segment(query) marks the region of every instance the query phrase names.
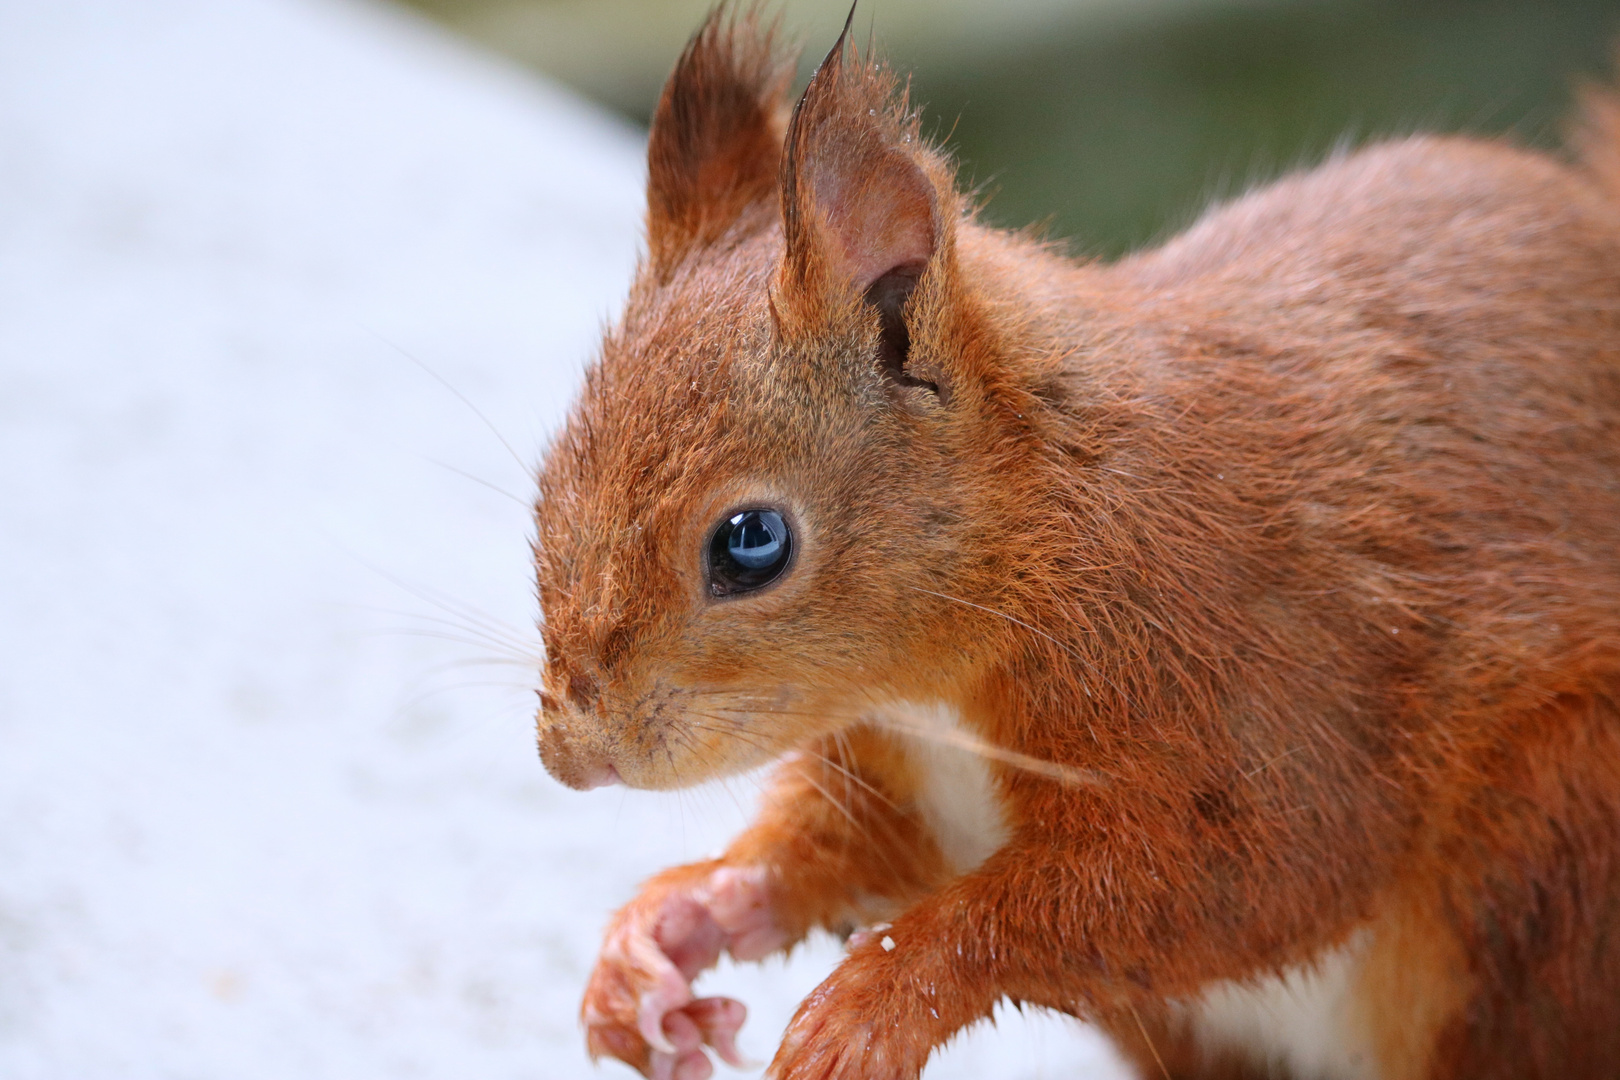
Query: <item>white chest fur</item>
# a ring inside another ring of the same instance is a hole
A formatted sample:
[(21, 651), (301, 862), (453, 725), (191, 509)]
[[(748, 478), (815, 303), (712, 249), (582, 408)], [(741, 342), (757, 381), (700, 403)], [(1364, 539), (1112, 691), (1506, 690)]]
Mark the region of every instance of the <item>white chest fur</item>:
[(1366, 948), (1366, 937), (1358, 937), (1323, 956), (1314, 964), (1248, 983), (1221, 982), (1208, 987), (1197, 999), (1183, 1007), (1201, 1042), (1212, 1049), (1237, 1049), (1257, 1064), (1284, 1067), (1287, 1075), (1304, 1080), (1376, 1080), (1377, 1069), (1365, 1037), (1357, 1024), (1353, 999), (1358, 963)]
[(918, 806), (953, 870), (959, 874), (971, 871), (1007, 842), (1008, 829), (997, 786), (988, 761), (971, 748), (979, 738), (964, 727), (958, 710), (943, 703), (900, 702), (879, 711), (885, 727), (904, 738), (919, 780)]
[[(1377, 1069), (1355, 1021), (1352, 999), (1357, 967), (1366, 945), (1366, 938), (1357, 938), (1321, 957), (1317, 963), (1249, 983), (1215, 983), (1180, 1009), (1200, 1040), (1212, 1050), (1238, 1050), (1258, 1065), (1280, 1066), (1299, 1080), (1377, 1080)], [(1009, 829), (989, 761), (972, 749), (979, 736), (965, 728), (958, 710), (943, 703), (899, 702), (879, 710), (876, 718), (887, 729), (904, 739), (918, 776), (920, 810), (952, 868), (958, 874), (970, 872), (1007, 842)]]

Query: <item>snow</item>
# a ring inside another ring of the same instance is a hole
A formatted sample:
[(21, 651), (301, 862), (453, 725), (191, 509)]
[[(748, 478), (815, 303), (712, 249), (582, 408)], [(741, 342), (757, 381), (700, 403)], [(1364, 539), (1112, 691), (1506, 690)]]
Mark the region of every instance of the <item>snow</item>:
[[(605, 917), (649, 872), (721, 845), (749, 809), (751, 782), (673, 795), (565, 791), (538, 767), (530, 729), (535, 641), (526, 547), (529, 470), (625, 286), (639, 237), (640, 134), (528, 75), (479, 57), (393, 9), (329, 0), (0, 0), (0, 868), (0, 1076), (30, 1078), (588, 1077), (574, 1013)], [(1011, 1017), (945, 1054), (928, 1076), (1117, 1075), (1095, 1037), (1062, 1020)], [(837, 946), (822, 941), (785, 962), (721, 970), (705, 983), (751, 1004), (743, 1047), (763, 1060), (797, 1001), (837, 962)]]

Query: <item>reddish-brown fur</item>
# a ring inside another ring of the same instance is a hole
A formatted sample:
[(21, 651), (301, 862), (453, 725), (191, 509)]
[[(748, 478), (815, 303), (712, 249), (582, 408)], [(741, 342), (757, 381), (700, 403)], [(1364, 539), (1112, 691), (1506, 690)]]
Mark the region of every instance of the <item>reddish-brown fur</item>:
[[(1620, 106), (1595, 97), (1581, 166), (1493, 142), (1417, 137), (1346, 155), (1222, 207), (1165, 246), (1112, 265), (1077, 264), (1030, 240), (977, 224), (943, 154), (922, 141), (889, 73), (838, 48), (816, 75), (782, 146), (782, 70), (749, 18), (716, 13), (683, 57), (660, 105), (650, 144), (649, 257), (540, 476), (537, 553), (547, 659), (539, 744), (548, 770), (568, 784), (687, 785), (787, 756), (759, 819), (720, 859), (655, 877), (616, 922), (586, 998), (589, 1045), (656, 1076), (701, 1077), (742, 1019), (731, 1003), (683, 999), (682, 985), (726, 948), (750, 957), (822, 927), (846, 931), (891, 918), (890, 950), (866, 934), (797, 1016), (771, 1068), (778, 1080), (915, 1077), (935, 1046), (1006, 998), (1061, 1009), (1105, 1024), (1149, 1076), (1267, 1076), (1267, 1062), (1202, 1045), (1175, 1007), (1218, 980), (1255, 980), (1365, 935), (1354, 1016), (1385, 1078), (1607, 1077), (1620, 1056)], [(923, 818), (911, 736), (881, 719), (892, 702), (946, 702), (986, 749), (1008, 838), (980, 867), (957, 873)], [(792, 571), (760, 594), (716, 600), (704, 590), (704, 541), (722, 512), (759, 501), (784, 507), (800, 541)], [(895, 267), (921, 269), (904, 317), (911, 347), (900, 372), (880, 363), (882, 323), (865, 290)], [(646, 1015), (670, 1043), (649, 1047)]]

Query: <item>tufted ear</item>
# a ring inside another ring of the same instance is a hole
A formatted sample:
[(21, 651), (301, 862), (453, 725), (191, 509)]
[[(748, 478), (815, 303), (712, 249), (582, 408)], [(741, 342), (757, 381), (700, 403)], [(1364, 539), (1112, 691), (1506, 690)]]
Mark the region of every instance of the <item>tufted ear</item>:
[(785, 304), (796, 304), (807, 317), (841, 295), (860, 297), (877, 312), (880, 323), (880, 365), (895, 379), (911, 383), (905, 368), (910, 343), (904, 316), (905, 306), (941, 240), (940, 198), (927, 166), (932, 161), (919, 136), (917, 122), (889, 69), (861, 59), (848, 43), (849, 21), (814, 75), (795, 109), (783, 153), (781, 193), (786, 252), (779, 282)]
[(758, 8), (750, 7), (739, 16), (728, 3), (720, 3), (689, 42), (661, 93), (650, 130), (647, 231), (652, 265), (660, 280), (667, 280), (692, 249), (712, 244), (745, 218), (757, 217), (761, 228), (769, 223), (769, 199), (775, 190), (786, 116), (786, 94), (793, 72), (792, 57), (776, 53), (776, 24), (761, 26)]

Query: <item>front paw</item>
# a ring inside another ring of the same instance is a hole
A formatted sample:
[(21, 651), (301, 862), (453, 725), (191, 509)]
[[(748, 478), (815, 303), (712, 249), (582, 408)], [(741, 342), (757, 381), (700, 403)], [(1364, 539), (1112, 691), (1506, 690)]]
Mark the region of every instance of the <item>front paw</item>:
[(766, 1075), (773, 1080), (917, 1080), (933, 1044), (932, 1032), (910, 1015), (903, 1000), (873, 979), (860, 979), (857, 966), (846, 963), (800, 1006)]
[(649, 884), (644, 893), (615, 916), (585, 994), (582, 1011), (590, 1055), (616, 1057), (655, 1080), (704, 1080), (712, 1071), (705, 1047), (732, 1065), (745, 1064), (734, 1042), (747, 1012), (740, 1002), (722, 998), (694, 998), (691, 981), (727, 951), (741, 959), (754, 959), (780, 947), (785, 939), (771, 915), (763, 870), (708, 866), (685, 867)]

